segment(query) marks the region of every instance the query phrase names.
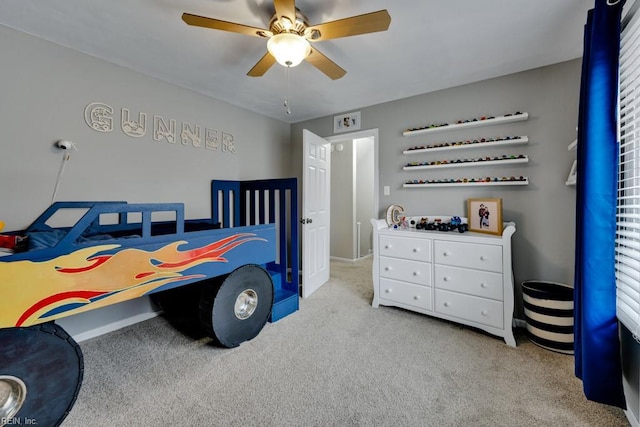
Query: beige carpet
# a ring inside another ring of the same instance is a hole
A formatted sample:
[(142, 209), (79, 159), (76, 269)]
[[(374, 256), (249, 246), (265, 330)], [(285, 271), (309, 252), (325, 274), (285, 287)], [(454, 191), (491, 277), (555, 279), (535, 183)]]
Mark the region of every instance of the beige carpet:
[(622, 410), (586, 401), (573, 371), (573, 357), (554, 353), (533, 345), (519, 331), (517, 348), (507, 347), (502, 340), (472, 329), (396, 308), (372, 308), (371, 260), (365, 259), (354, 264), (333, 262), (331, 280), (308, 299), (302, 300), (300, 311), (274, 324), (268, 324), (257, 338), (232, 350), (210, 347), (207, 339), (193, 331), (182, 332), (164, 318), (156, 318), (80, 344), (85, 354), (85, 380), (78, 401), (63, 426), (399, 426), (628, 426)]

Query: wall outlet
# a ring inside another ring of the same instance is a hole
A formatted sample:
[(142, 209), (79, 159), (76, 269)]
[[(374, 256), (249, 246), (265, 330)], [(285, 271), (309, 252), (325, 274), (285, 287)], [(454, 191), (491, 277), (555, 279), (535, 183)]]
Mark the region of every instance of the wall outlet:
[(383, 194), (387, 196), (390, 195), (390, 186), (384, 186), (383, 189)]

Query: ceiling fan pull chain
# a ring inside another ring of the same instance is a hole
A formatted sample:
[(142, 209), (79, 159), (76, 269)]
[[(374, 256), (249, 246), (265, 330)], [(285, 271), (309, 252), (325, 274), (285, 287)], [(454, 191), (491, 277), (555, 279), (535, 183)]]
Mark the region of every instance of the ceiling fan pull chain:
[(291, 114), (291, 110), (289, 106), (289, 78), (290, 66), (286, 66), (286, 89), (284, 105), (287, 114)]

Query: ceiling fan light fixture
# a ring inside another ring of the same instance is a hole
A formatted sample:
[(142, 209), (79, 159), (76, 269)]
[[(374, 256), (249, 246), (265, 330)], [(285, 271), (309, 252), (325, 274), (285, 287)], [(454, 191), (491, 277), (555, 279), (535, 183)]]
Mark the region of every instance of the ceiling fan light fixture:
[(293, 33), (281, 33), (275, 35), (268, 40), (267, 47), (268, 51), (276, 60), (280, 64), (287, 67), (294, 67), (298, 65), (310, 54), (311, 50), (309, 42), (303, 37)]
[(275, 12), (270, 19), (268, 30), (213, 18), (186, 13), (182, 13), (182, 20), (189, 25), (241, 34), (268, 39), (267, 46), (268, 50), (246, 75), (253, 77), (259, 77), (264, 75), (276, 62), (288, 68), (299, 65), (303, 60), (308, 59), (309, 63), (333, 80), (341, 79), (347, 72), (315, 48), (311, 49), (309, 42), (316, 42), (388, 30), (391, 21), (391, 17), (386, 9), (310, 26), (308, 19), (296, 6), (296, 0), (273, 0)]

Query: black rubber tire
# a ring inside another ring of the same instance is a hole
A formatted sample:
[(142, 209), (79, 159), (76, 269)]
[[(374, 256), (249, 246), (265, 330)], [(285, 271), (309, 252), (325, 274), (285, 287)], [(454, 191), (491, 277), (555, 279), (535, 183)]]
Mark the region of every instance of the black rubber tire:
[(26, 385), (26, 398), (21, 408), (17, 413), (14, 420), (8, 420), (15, 424), (19, 421), (22, 425), (29, 424), (36, 424), (40, 426), (59, 426), (71, 410), (77, 398), (82, 382), (84, 371), (84, 362), (82, 352), (78, 344), (58, 325), (51, 322), (24, 328), (12, 328), (0, 329), (0, 374), (20, 378)]
[[(200, 323), (205, 332), (217, 345), (228, 348), (236, 347), (243, 342), (255, 338), (260, 332), (266, 323), (270, 315), (274, 298), (274, 291), (271, 277), (268, 272), (259, 266), (249, 264), (238, 268), (229, 274), (204, 284), (200, 302), (199, 313)], [(254, 312), (247, 319), (240, 319), (235, 313), (236, 298), (245, 290), (253, 290), (257, 296), (257, 305)]]

